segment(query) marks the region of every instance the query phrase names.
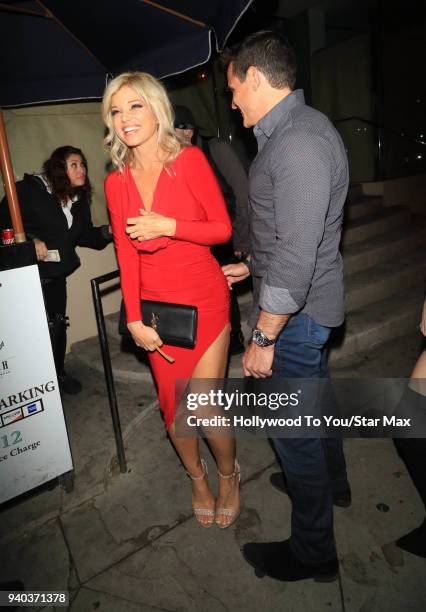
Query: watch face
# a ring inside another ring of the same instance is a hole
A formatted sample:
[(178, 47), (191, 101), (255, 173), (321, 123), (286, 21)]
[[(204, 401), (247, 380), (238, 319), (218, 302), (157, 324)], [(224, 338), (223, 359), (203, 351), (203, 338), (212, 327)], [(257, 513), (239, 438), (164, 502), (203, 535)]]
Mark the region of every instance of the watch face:
[(252, 338), (255, 344), (256, 344), (261, 347), (263, 347), (270, 346), (274, 344), (274, 340), (271, 340), (267, 338), (263, 332), (257, 329), (255, 329), (254, 331), (253, 329), (253, 334)]
[(254, 330), (252, 335), (252, 339), (255, 344), (260, 345), (261, 345), (261, 338), (259, 333), (258, 330)]

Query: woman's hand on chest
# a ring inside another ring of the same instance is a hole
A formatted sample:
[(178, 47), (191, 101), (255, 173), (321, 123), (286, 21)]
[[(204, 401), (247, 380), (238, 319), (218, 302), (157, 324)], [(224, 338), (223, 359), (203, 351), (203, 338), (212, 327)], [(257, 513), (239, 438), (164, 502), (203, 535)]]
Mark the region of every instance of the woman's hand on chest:
[(132, 239), (136, 239), (139, 241), (150, 240), (162, 237), (170, 237), (174, 235), (176, 231), (176, 219), (158, 214), (152, 211), (148, 212), (142, 209), (140, 210), (141, 216), (129, 218), (127, 220), (126, 232)]

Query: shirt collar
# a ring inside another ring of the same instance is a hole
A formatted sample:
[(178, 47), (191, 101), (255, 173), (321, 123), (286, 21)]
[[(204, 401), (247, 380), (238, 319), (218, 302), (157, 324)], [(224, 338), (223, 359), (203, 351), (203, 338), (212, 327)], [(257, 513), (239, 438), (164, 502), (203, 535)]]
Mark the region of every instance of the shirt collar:
[(253, 131), (256, 138), (263, 136), (270, 137), (277, 125), (296, 105), (305, 103), (304, 94), (302, 89), (298, 89), (293, 91), (277, 104), (265, 115), (264, 115), (254, 127)]
[(49, 194), (52, 194), (52, 190), (49, 182), (44, 174), (35, 174), (37, 173), (33, 174), (33, 175), (42, 181), (45, 187)]
[[(34, 176), (40, 179), (43, 183), (48, 193), (52, 195), (52, 189), (50, 184), (47, 179), (47, 177), (43, 174), (35, 174), (32, 176)], [(66, 200), (60, 202), (63, 207), (71, 207), (73, 203), (75, 203), (78, 199), (78, 195), (74, 195), (71, 199), (69, 196)]]

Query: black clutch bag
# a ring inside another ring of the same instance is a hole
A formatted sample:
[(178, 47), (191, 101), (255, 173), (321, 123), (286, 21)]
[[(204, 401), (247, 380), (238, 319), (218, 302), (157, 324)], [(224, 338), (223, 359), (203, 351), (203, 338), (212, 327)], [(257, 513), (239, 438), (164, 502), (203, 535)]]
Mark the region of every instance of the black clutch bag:
[[(196, 306), (191, 306), (157, 301), (145, 300), (141, 300), (141, 311), (143, 323), (154, 328), (161, 338), (164, 344), (192, 349), (196, 346), (197, 332), (197, 325), (198, 311)], [(122, 300), (119, 319), (119, 333), (122, 335), (130, 335), (127, 325), (124, 303)]]

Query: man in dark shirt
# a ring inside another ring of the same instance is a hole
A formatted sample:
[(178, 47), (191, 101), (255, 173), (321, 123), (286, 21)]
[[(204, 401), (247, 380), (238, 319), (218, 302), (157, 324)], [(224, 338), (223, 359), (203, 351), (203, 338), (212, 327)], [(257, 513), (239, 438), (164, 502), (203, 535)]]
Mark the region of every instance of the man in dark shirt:
[[(229, 212), (232, 224), (232, 239), (226, 243), (212, 247), (212, 253), (221, 265), (237, 261), (249, 253), (248, 185), (247, 174), (238, 156), (229, 143), (217, 138), (206, 139), (199, 135), (194, 117), (190, 109), (182, 105), (174, 105), (175, 119), (174, 123), (176, 134), (187, 145), (196, 144), (205, 154), (217, 178)], [(230, 345), (229, 349), (231, 356), (245, 351), (244, 338), (241, 328), (241, 317), (237, 297), (234, 291), (231, 295), (230, 315), (231, 323)]]
[[(251, 261), (222, 267), (230, 285), (252, 274), (254, 290), (253, 306), (249, 321), (253, 329), (253, 340), (243, 356), (244, 375), (260, 378), (320, 378), (327, 377), (326, 344), (332, 328), (342, 324), (344, 317), (344, 297), (342, 259), (339, 250), (344, 203), (348, 186), (348, 168), (344, 146), (332, 123), (322, 114), (304, 104), (303, 91), (294, 89), (296, 71), (293, 51), (278, 33), (258, 31), (228, 53), (228, 84), (233, 96), (232, 107), (241, 111), (245, 128), (253, 127), (258, 144), (258, 153), (251, 166), (249, 177), (249, 201), (251, 209)], [(283, 467), (292, 504), (292, 530), (290, 539), (283, 542), (245, 544), (244, 557), (261, 573), (285, 581), (313, 578), (320, 581), (334, 580), (337, 575), (338, 565), (333, 532), (333, 499), (337, 493), (350, 505), (350, 494), (341, 440), (300, 438), (273, 439)]]

